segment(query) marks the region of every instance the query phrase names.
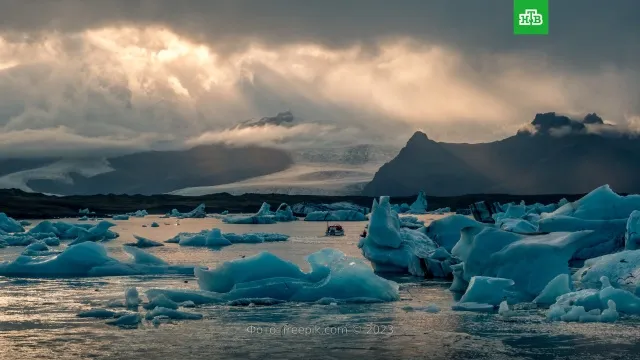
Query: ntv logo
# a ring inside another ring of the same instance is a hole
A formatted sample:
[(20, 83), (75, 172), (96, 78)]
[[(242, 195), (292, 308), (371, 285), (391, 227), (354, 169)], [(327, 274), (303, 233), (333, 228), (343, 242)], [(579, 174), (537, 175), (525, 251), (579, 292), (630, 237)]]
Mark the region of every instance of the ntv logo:
[(514, 0), (513, 13), (513, 27), (515, 35), (548, 35), (549, 31), (549, 11), (548, 0)]
[(526, 9), (525, 13), (519, 14), (519, 26), (539, 26), (543, 25), (543, 16), (538, 13), (536, 9)]

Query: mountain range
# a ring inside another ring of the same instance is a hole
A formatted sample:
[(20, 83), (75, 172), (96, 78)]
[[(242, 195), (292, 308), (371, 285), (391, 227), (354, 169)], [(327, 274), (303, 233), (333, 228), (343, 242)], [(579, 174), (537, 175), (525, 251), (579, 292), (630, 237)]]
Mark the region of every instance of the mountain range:
[(623, 193), (640, 192), (640, 142), (634, 135), (618, 131), (595, 114), (590, 114), (580, 121), (552, 113), (536, 114), (529, 128), (503, 140), (488, 143), (468, 144), (435, 142), (422, 132), (416, 132), (395, 158), (382, 166), (363, 190), (363, 194), (371, 196), (381, 195), (404, 196), (414, 194), (421, 190), (432, 196), (455, 196), (465, 194), (494, 193), (503, 194), (570, 194), (585, 193), (604, 184), (608, 184), (617, 191)]

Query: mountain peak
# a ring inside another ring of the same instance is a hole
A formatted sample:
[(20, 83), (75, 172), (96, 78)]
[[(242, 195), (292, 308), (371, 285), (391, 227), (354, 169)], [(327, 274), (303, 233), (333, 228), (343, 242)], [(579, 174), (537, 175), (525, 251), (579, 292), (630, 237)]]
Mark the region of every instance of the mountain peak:
[(416, 131), (411, 137), (408, 141), (408, 143), (410, 143), (418, 141), (430, 140), (426, 134), (424, 132), (420, 131)]
[(585, 124), (598, 124), (602, 125), (605, 123), (604, 122), (600, 116), (599, 116), (595, 113), (590, 113), (592, 114), (588, 114), (584, 117), (583, 122)]

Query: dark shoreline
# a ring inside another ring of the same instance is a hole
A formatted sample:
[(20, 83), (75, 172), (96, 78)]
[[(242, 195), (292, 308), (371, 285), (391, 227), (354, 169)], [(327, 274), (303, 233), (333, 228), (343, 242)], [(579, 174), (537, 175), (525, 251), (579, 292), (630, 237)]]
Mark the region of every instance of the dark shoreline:
[[(269, 203), (274, 209), (281, 203), (285, 202), (290, 205), (302, 202), (317, 203), (328, 203), (346, 201), (363, 206), (370, 207), (374, 198), (365, 196), (336, 196), (257, 194), (247, 194), (236, 196), (224, 193), (192, 197), (173, 195), (114, 195), (66, 196), (62, 197), (45, 195), (38, 193), (28, 193), (14, 189), (0, 189), (0, 211), (18, 219), (39, 219), (69, 217), (77, 217), (79, 209), (88, 208), (101, 217), (144, 209), (151, 214), (165, 214), (175, 208), (182, 212), (189, 211), (204, 202), (208, 213), (217, 213), (227, 210), (232, 213), (252, 213), (257, 211), (263, 202)], [(581, 194), (565, 195), (561, 194), (543, 195), (472, 194), (459, 196), (445, 197), (427, 196), (429, 211), (450, 206), (452, 210), (468, 208), (471, 203), (483, 200), (503, 203), (524, 201), (528, 204), (539, 202), (545, 204), (559, 201), (563, 197), (570, 201), (574, 201), (585, 195)], [(392, 197), (392, 203), (413, 203), (415, 196), (410, 197)]]

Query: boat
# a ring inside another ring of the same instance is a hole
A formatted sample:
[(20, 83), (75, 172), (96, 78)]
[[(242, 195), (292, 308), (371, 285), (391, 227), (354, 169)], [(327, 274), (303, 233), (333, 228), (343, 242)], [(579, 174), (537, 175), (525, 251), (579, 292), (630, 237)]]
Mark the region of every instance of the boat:
[(326, 228), (325, 236), (344, 236), (345, 234), (344, 230), (342, 226), (338, 224), (335, 224), (331, 225), (327, 225), (327, 230)]

